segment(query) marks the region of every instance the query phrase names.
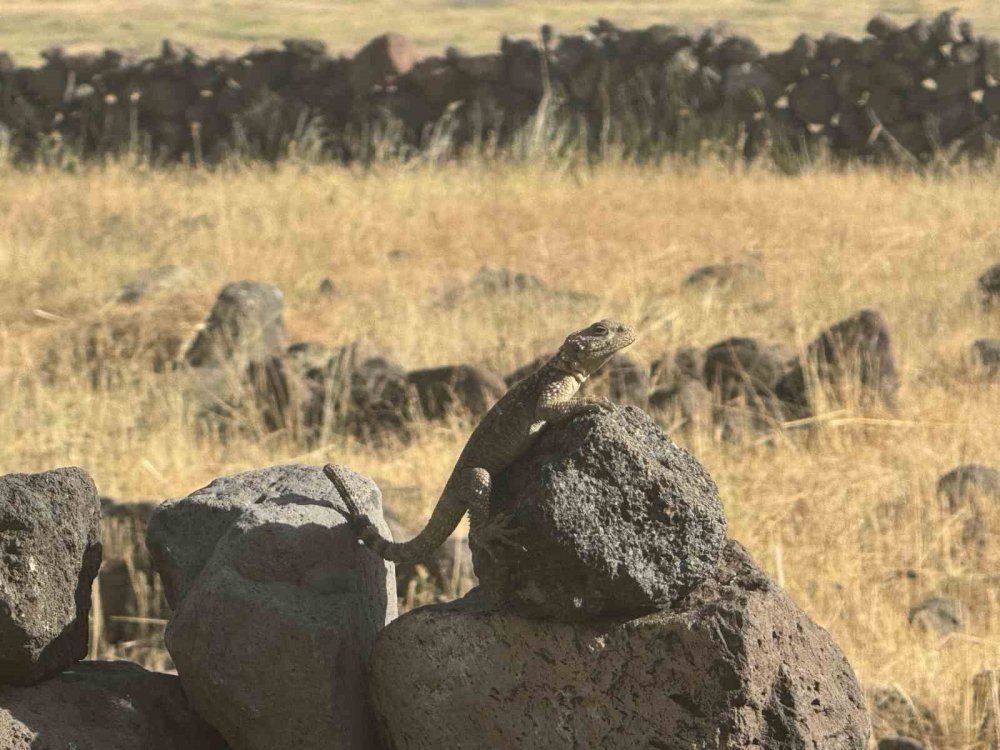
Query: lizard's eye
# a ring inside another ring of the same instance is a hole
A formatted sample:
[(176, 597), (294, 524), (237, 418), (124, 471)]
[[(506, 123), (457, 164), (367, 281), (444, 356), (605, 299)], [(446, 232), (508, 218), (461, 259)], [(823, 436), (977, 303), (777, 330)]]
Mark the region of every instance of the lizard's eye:
[(594, 330), (597, 335), (601, 336), (605, 336), (609, 334), (609, 330), (603, 323), (598, 325), (594, 326)]

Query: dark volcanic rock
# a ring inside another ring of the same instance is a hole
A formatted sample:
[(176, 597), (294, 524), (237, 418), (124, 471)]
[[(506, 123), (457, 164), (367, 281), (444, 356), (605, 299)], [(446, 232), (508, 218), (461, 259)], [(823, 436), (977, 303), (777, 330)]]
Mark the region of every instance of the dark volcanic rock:
[(471, 538), (476, 571), (484, 591), (502, 606), (528, 616), (576, 621), (611, 614), (636, 615), (653, 611), (679, 598), (713, 570), (724, 543), (726, 524), (718, 491), (707, 471), (690, 453), (674, 444), (645, 413), (631, 406), (609, 412), (583, 415), (542, 435), (535, 447), (496, 479), (491, 504), (493, 514), (511, 512), (524, 531), (524, 549), (499, 552), (496, 562), (477, 549), (475, 533)]
[(425, 419), (440, 420), (450, 415), (461, 414), (481, 416), (506, 392), (507, 388), (503, 380), (493, 373), (468, 365), (457, 365), (411, 371), (405, 378), (416, 390), (422, 412)]
[(191, 367), (225, 367), (231, 364), (241, 369), (251, 362), (263, 362), (282, 353), (285, 343), (282, 292), (274, 286), (250, 281), (230, 283), (221, 291), (203, 327), (185, 353), (185, 360)]
[(714, 392), (718, 392), (721, 402), (727, 402), (742, 396), (748, 400), (770, 395), (779, 380), (790, 368), (789, 362), (794, 355), (782, 345), (769, 345), (752, 338), (734, 337), (717, 343), (706, 350), (703, 371), (706, 388)]
[(214, 729), (192, 711), (177, 676), (150, 672), (131, 662), (88, 662), (78, 664), (44, 683), (24, 688), (0, 687), (0, 746), (6, 750), (133, 750), (140, 748), (147, 750), (225, 750), (226, 744)]
[(0, 683), (31, 684), (63, 669), (86, 656), (88, 644), (88, 618), (91, 606), (91, 586), (101, 564), (100, 505), (93, 480), (80, 468), (64, 468), (37, 474), (10, 474), (0, 477)]
[(825, 630), (817, 626), (762, 573), (739, 544), (728, 542), (715, 570), (670, 610), (631, 620), (612, 619), (578, 623), (542, 622), (491, 609), (477, 590), (456, 603), (418, 608), (391, 624), (380, 636), (372, 656), (372, 695), (386, 745), (402, 750), (422, 748), (503, 749), (516, 747), (573, 748), (734, 748), (864, 750), (869, 731), (863, 696), (849, 663)]
[(814, 395), (810, 391), (810, 381), (813, 377), (823, 389), (827, 403), (841, 405), (854, 402), (864, 407), (876, 401), (890, 408), (895, 407), (899, 378), (887, 323), (883, 315), (876, 311), (865, 309), (841, 321), (822, 333), (807, 347), (805, 360), (791, 369), (775, 386), (775, 393), (796, 416), (806, 416), (815, 408)]
[[(363, 548), (330, 503), (347, 509), (319, 468), (291, 464), (221, 478), (186, 498), (164, 503), (153, 515), (146, 540), (174, 611), (164, 637), (192, 705), (237, 748), (267, 750), (279, 748), (372, 748), (374, 727), (366, 695), (367, 660), (377, 632), (397, 614), (393, 567)], [(354, 474), (348, 481), (386, 534), (379, 492), (371, 481)]]

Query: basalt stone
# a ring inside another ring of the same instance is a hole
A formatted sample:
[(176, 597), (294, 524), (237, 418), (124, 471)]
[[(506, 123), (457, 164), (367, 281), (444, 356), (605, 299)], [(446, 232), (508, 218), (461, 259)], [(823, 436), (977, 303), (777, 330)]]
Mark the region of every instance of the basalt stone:
[(523, 531), (521, 548), (499, 550), (494, 559), (477, 546), (475, 532), (471, 539), (476, 573), (486, 594), (503, 607), (527, 616), (572, 621), (610, 615), (639, 615), (667, 606), (699, 583), (714, 569), (724, 544), (726, 524), (717, 487), (703, 466), (690, 453), (674, 444), (645, 413), (632, 406), (578, 416), (557, 428), (548, 428), (532, 450), (494, 479), (491, 514), (510, 513)]
[(94, 482), (82, 469), (63, 468), (37, 474), (10, 474), (0, 477), (0, 684), (32, 684), (62, 670), (86, 656), (88, 645), (88, 618), (91, 607), (91, 587), (101, 565), (100, 505)]
[(638, 748), (765, 748), (769, 750), (864, 750), (870, 732), (863, 694), (847, 660), (826, 631), (813, 623), (759, 568), (736, 542), (728, 542), (710, 575), (668, 610), (634, 619), (617, 618), (575, 623), (542, 622), (493, 608), (477, 590), (455, 603), (418, 608), (389, 625), (377, 640), (372, 659), (372, 697), (385, 744), (398, 750), (445, 748), (487, 750), (518, 747), (627, 749)]
[(263, 362), (283, 351), (285, 344), (285, 334), (283, 318), (283, 293), (272, 285), (246, 281), (229, 284), (221, 291), (203, 327), (185, 353), (185, 360), (191, 367), (204, 368), (233, 366), (240, 371), (250, 362)]

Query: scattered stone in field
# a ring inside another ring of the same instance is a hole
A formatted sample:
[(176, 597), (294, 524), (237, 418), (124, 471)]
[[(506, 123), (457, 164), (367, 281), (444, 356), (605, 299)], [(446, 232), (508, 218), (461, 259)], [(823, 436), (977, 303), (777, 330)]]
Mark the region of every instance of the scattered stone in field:
[(144, 271), (134, 280), (124, 285), (116, 295), (116, 301), (123, 303), (135, 303), (150, 296), (176, 290), (183, 286), (188, 285), (193, 279), (193, 274), (189, 269), (175, 265), (166, 265)]
[(912, 608), (909, 613), (908, 620), (911, 625), (924, 632), (935, 634), (942, 637), (964, 629), (966, 616), (963, 606), (957, 601), (941, 598), (932, 598)]
[[(996, 503), (1000, 503), (1000, 472), (988, 466), (977, 464), (970, 464), (957, 467), (940, 477), (937, 484), (937, 492), (947, 503), (949, 511), (954, 513), (964, 508), (971, 508), (975, 512), (981, 512)], [(982, 501), (986, 501), (986, 505), (982, 505)]]
[(482, 266), (473, 278), (464, 286), (449, 290), (444, 296), (443, 302), (447, 306), (453, 306), (470, 296), (474, 299), (482, 296), (497, 297), (517, 296), (521, 295), (535, 297), (540, 301), (576, 303), (593, 301), (595, 296), (582, 292), (550, 288), (544, 281), (533, 275), (490, 264)]
[(725, 68), (722, 84), (722, 93), (725, 106), (738, 116), (747, 117), (764, 110), (783, 94), (783, 87), (771, 74), (762, 67), (749, 63), (745, 63)]
[(283, 295), (279, 289), (271, 285), (247, 281), (227, 284), (218, 297), (204, 325), (185, 354), (185, 360), (192, 368), (235, 368), (240, 371), (251, 362), (263, 362), (282, 353), (285, 346), (285, 334), (283, 316)]
[(355, 97), (365, 97), (378, 88), (383, 88), (391, 84), (400, 76), (409, 72), (420, 59), (416, 46), (411, 39), (396, 33), (387, 33), (373, 39), (356, 53), (351, 63), (349, 77), (350, 87)]
[(225, 750), (226, 744), (216, 731), (193, 711), (176, 676), (147, 671), (135, 663), (120, 661), (84, 661), (42, 683), (28, 687), (0, 687), (0, 746), (7, 750), (91, 750), (135, 750), (141, 748), (152, 750)]
[(703, 428), (712, 423), (712, 395), (700, 380), (689, 379), (672, 386), (665, 386), (658, 388), (651, 393), (648, 400), (650, 410), (668, 433)]
[(813, 378), (823, 390), (823, 395), (827, 403), (832, 405), (857, 404), (863, 407), (876, 402), (890, 408), (895, 408), (899, 379), (887, 323), (882, 313), (871, 310), (863, 310), (841, 321), (822, 333), (807, 347), (805, 361), (797, 364), (775, 385), (774, 392), (794, 416), (805, 416), (813, 412), (815, 405), (810, 382)]
[(940, 13), (931, 23), (930, 27), (932, 39), (937, 46), (941, 46), (963, 42), (960, 20), (957, 15), (957, 9), (951, 9)]
[[(231, 746), (249, 750), (281, 747), (320, 748), (372, 748), (375, 729), (366, 697), (367, 659), (376, 635), (397, 614), (393, 566), (364, 550), (330, 503), (347, 510), (319, 468), (289, 464), (222, 478), (184, 499), (167, 501), (153, 514), (146, 541), (174, 612), (165, 637), (186, 693), (197, 711), (222, 733)], [(365, 501), (382, 533), (388, 532), (380, 513), (381, 497), (373, 482), (358, 475), (348, 475), (352, 490)]]
[(927, 750), (926, 746), (919, 741), (906, 737), (895, 736), (891, 737), (885, 737), (878, 740), (877, 750)]
[(989, 378), (1000, 378), (1000, 339), (982, 339), (975, 341), (972, 348), (973, 356), (973, 360), (983, 371)]
[(675, 445), (646, 414), (634, 407), (622, 407), (612, 412), (579, 416), (557, 430), (546, 430), (533, 449), (494, 479), (491, 513), (513, 513), (517, 524), (524, 529), (524, 549), (504, 550), (493, 559), (477, 551), (475, 534), (471, 539), (476, 572), (484, 591), (502, 607), (527, 616), (571, 621), (611, 615), (636, 615), (653, 611), (679, 598), (710, 573), (724, 544), (726, 524), (717, 488), (708, 473), (691, 454)]
[(829, 750), (863, 750), (870, 732), (863, 694), (846, 659), (825, 630), (819, 628), (766, 577), (738, 544), (729, 541), (711, 574), (669, 610), (638, 618), (579, 623), (540, 622), (492, 608), (478, 589), (455, 603), (418, 608), (391, 624), (379, 638), (372, 656), (372, 695), (386, 744), (397, 748), (473, 747), (487, 750), (522, 746), (528, 736), (533, 747), (685, 748), (716, 747), (722, 735), (731, 747), (814, 747)]
[(88, 618), (91, 607), (91, 586), (101, 564), (100, 505), (93, 480), (80, 468), (64, 468), (37, 474), (10, 474), (0, 477), (0, 684), (27, 685), (51, 676), (86, 656), (88, 647)]
[(649, 388), (649, 378), (648, 369), (626, 354), (617, 352), (612, 358), (585, 382), (582, 390), (584, 394), (605, 396), (617, 404), (643, 406), (647, 403)]
[(423, 416), (427, 420), (440, 420), (450, 416), (462, 415), (479, 417), (486, 413), (507, 390), (507, 386), (499, 376), (492, 372), (469, 365), (456, 365), (411, 371), (406, 377), (409, 384), (415, 388)]
[(318, 292), (320, 296), (331, 297), (335, 295), (336, 291), (336, 287), (332, 279), (327, 277), (321, 280), (318, 286)]
[(983, 750), (998, 750), (1000, 746), (1000, 670), (987, 670), (977, 674), (973, 680), (973, 698), (972, 725), (976, 732), (976, 740), (982, 744)]
[[(402, 601), (407, 601), (411, 587), (416, 594), (418, 588), (429, 583), (432, 590), (432, 601), (447, 601), (462, 595), (478, 583), (473, 571), (472, 556), (467, 537), (453, 536), (435, 551), (431, 559), (418, 564), (395, 564), (397, 594)], [(419, 488), (395, 487), (383, 482), (377, 482), (384, 499), (383, 514), (394, 541), (404, 541), (413, 537), (421, 530), (422, 525), (406, 524), (397, 509), (406, 504), (417, 505), (421, 500)]]
[(744, 261), (721, 263), (701, 267), (692, 272), (683, 282), (683, 287), (706, 289), (715, 289), (723, 291), (729, 291), (760, 282), (764, 279), (764, 272), (758, 264)]
[(101, 498), (101, 533), (103, 545), (103, 561), (98, 575), (103, 626), (101, 633), (104, 640), (111, 644), (126, 642), (161, 642), (163, 628), (158, 623), (124, 622), (112, 619), (119, 616), (158, 620), (169, 617), (169, 610), (162, 592), (162, 587), (145, 546), (145, 538), (150, 517), (158, 505), (157, 501), (116, 502), (106, 498)]
[(753, 338), (735, 337), (714, 344), (706, 350), (703, 371), (705, 385), (711, 391), (718, 394), (721, 402), (725, 403), (741, 398), (752, 404), (764, 399), (770, 399), (779, 380), (791, 369), (795, 354), (782, 344), (765, 344)]
[(865, 689), (872, 726), (872, 735), (877, 738), (898, 736), (912, 738), (932, 747), (940, 746), (945, 736), (943, 729), (933, 711), (919, 700), (905, 693), (896, 686), (876, 686)]
[(1000, 305), (1000, 262), (987, 270), (978, 278), (978, 286), (981, 296), (983, 305), (986, 309), (990, 309), (995, 305)]

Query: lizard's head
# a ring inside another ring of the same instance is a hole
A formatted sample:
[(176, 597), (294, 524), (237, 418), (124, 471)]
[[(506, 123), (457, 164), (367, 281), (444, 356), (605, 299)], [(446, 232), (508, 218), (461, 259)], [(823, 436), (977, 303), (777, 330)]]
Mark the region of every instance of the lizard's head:
[(636, 338), (636, 331), (626, 324), (611, 320), (601, 320), (582, 330), (572, 333), (566, 338), (557, 355), (562, 365), (573, 372), (588, 376), (598, 369), (617, 352), (632, 344)]

